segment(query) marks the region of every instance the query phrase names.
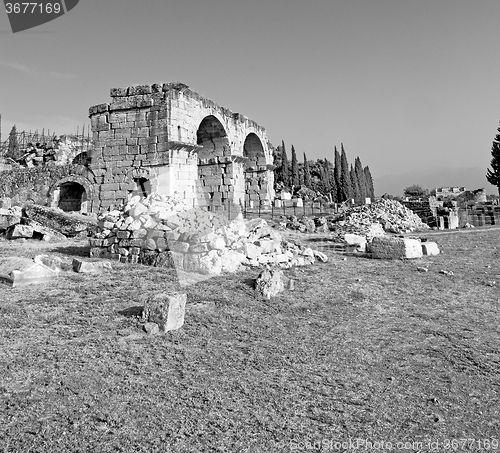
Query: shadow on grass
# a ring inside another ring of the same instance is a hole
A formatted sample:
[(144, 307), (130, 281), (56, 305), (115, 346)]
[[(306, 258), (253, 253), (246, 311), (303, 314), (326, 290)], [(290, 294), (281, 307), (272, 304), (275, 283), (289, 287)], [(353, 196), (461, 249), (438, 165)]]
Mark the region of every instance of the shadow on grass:
[(74, 246), (60, 247), (60, 246), (50, 250), (50, 252), (73, 256), (74, 257), (83, 257), (88, 258), (90, 253), (90, 248), (88, 245), (82, 246)]
[(143, 306), (134, 306), (121, 310), (117, 311), (120, 315), (132, 318), (135, 317), (140, 317), (142, 316)]

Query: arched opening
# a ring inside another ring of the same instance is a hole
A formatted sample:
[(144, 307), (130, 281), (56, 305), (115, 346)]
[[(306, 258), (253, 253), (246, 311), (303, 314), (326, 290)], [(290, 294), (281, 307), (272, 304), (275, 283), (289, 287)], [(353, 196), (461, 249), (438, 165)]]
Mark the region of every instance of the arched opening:
[(231, 187), (232, 162), (226, 162), (225, 157), (231, 156), (231, 151), (229, 139), (223, 125), (215, 116), (211, 115), (204, 118), (200, 124), (197, 133), (197, 144), (203, 148), (198, 151), (198, 168), (199, 190), (203, 192), (203, 197), (198, 197), (199, 203), (207, 206), (212, 210), (217, 210), (224, 206), (229, 198)]
[(244, 144), (244, 148), (243, 155), (249, 159), (249, 160), (246, 166), (249, 170), (258, 170), (258, 166), (261, 165), (265, 166), (266, 162), (264, 149), (260, 140), (258, 136), (254, 133), (250, 133), (246, 138)]
[(197, 144), (203, 147), (203, 150), (198, 153), (199, 158), (203, 159), (226, 156), (230, 156), (230, 151), (229, 140), (226, 132), (220, 121), (214, 116), (211, 115), (204, 118), (199, 127), (197, 133)]
[(74, 165), (87, 165), (89, 160), (89, 157), (87, 152), (82, 152), (77, 155), (77, 156), (73, 158), (72, 163)]
[(269, 172), (267, 165), (264, 148), (260, 139), (254, 132), (247, 135), (244, 143), (243, 154), (247, 159), (245, 163), (245, 199), (248, 206), (263, 204), (269, 201)]
[(87, 212), (87, 194), (85, 188), (81, 184), (74, 182), (67, 182), (59, 185), (59, 196), (58, 207), (66, 212), (76, 211), (81, 212), (79, 211)]

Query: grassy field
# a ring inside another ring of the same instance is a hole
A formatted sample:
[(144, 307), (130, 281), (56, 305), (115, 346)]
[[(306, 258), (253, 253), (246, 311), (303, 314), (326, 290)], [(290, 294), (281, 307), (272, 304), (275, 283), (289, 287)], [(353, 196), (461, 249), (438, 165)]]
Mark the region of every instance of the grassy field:
[[(180, 290), (175, 271), (113, 263), (113, 270), (94, 276), (67, 272), (54, 284), (15, 289), (0, 285), (0, 452), (276, 452), (299, 451), (356, 451), (334, 441), (358, 442), (359, 451), (370, 451), (362, 441), (393, 443), (393, 451), (448, 451), (446, 439), (475, 439), (459, 445), (456, 451), (485, 451), (483, 441), (500, 438), (500, 230), (476, 230), (472, 232), (435, 235), (443, 255), (412, 261), (382, 261), (336, 254), (328, 250), (328, 242), (316, 234), (309, 243), (329, 254), (330, 262), (285, 272), (296, 280), (295, 289), (269, 301), (256, 297), (251, 285), (259, 270), (248, 269), (240, 273), (212, 279), (182, 289), (189, 294), (184, 328), (166, 335), (148, 336), (141, 331), (137, 316), (142, 299), (153, 293)], [(56, 255), (69, 262), (76, 256), (87, 256), (86, 241), (51, 244), (0, 242), (0, 256), (33, 256), (41, 252)], [(453, 271), (453, 275), (439, 274), (440, 270)]]

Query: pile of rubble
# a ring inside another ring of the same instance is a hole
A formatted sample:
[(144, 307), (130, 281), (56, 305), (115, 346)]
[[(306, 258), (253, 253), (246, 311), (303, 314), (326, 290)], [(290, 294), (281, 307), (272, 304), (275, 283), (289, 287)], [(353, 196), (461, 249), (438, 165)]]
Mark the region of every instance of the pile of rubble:
[(31, 239), (47, 241), (59, 241), (64, 240), (69, 237), (74, 237), (82, 234), (86, 236), (89, 229), (95, 228), (96, 221), (89, 217), (75, 214), (73, 215), (68, 214), (57, 208), (46, 207), (34, 204), (29, 204), (22, 208), (18, 206), (11, 207), (3, 202), (0, 208), (0, 235), (4, 235), (6, 239), (12, 240), (17, 239)]
[(368, 205), (347, 208), (342, 214), (311, 218), (305, 217), (299, 218), (295, 216), (281, 216), (280, 227), (311, 233), (318, 232), (331, 232), (341, 240), (344, 234), (349, 233), (372, 236), (381, 236), (384, 232), (397, 233), (406, 233), (430, 229), (417, 215), (397, 201), (383, 199)]
[(123, 209), (104, 213), (98, 218), (98, 230), (90, 239), (90, 255), (94, 257), (114, 259), (126, 263), (138, 263), (161, 267), (173, 267), (177, 270), (208, 275), (218, 275), (224, 272), (234, 272), (243, 264), (254, 266), (267, 265), (276, 265), (284, 268), (313, 264), (316, 260), (327, 261), (326, 255), (292, 242), (284, 241), (280, 234), (268, 226), (264, 219), (243, 220), (241, 214), (231, 220), (227, 219), (224, 213), (215, 213), (199, 207), (194, 208), (188, 205), (177, 195), (169, 196), (151, 193), (147, 198), (133, 197)]

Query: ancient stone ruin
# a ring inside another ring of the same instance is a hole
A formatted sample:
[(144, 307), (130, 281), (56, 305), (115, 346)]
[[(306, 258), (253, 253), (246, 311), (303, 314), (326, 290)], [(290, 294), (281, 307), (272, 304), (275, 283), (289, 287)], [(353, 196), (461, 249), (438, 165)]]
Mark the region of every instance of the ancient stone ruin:
[(176, 192), (192, 206), (210, 206), (215, 210), (227, 203), (242, 204), (245, 200), (264, 205), (270, 203), (274, 197), (273, 186), (273, 160), (265, 130), (261, 126), (238, 113), (234, 113), (197, 94), (181, 83), (154, 84), (111, 89), (111, 102), (91, 107), (89, 113), (92, 128), (94, 144), (89, 168), (94, 175), (96, 188), (91, 208), (92, 212), (98, 212), (110, 207), (125, 204), (132, 195), (145, 195), (155, 193), (169, 196)]

